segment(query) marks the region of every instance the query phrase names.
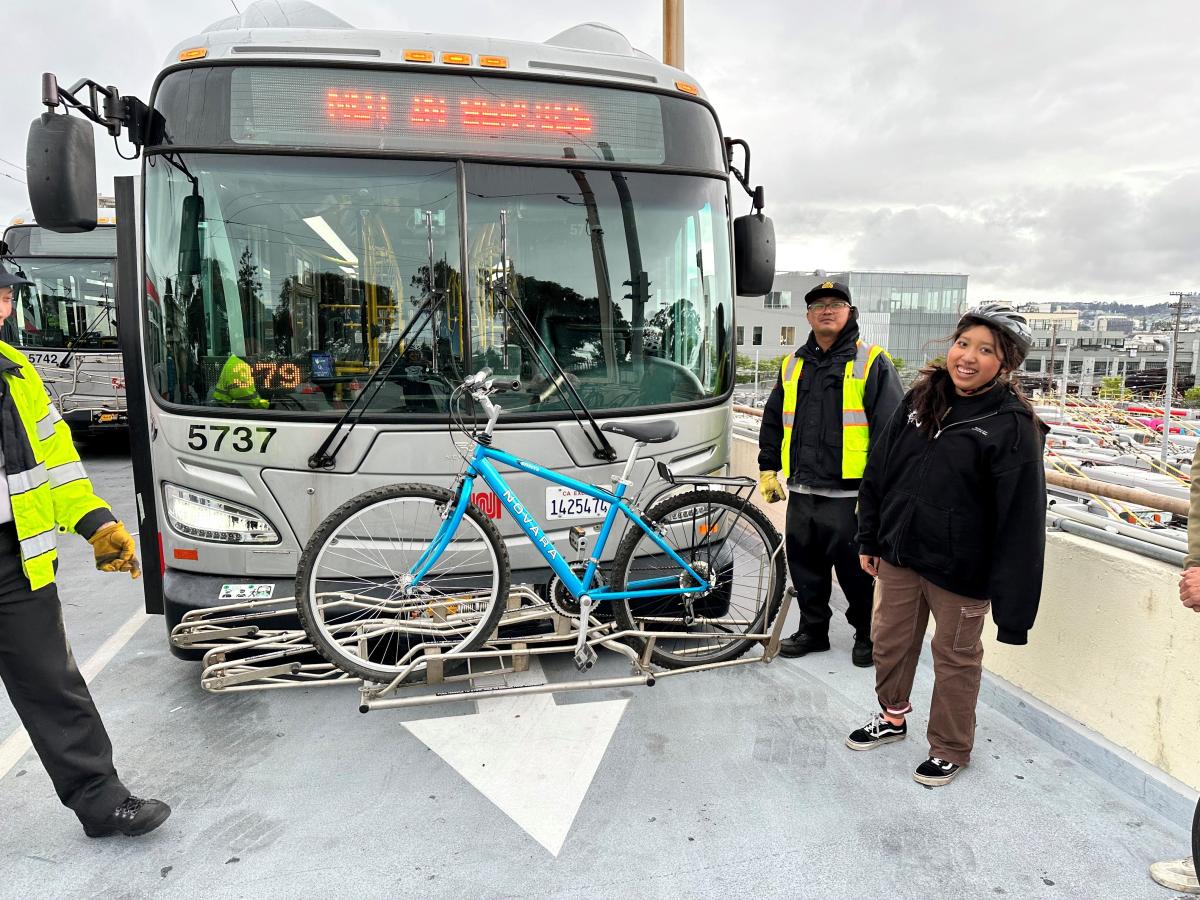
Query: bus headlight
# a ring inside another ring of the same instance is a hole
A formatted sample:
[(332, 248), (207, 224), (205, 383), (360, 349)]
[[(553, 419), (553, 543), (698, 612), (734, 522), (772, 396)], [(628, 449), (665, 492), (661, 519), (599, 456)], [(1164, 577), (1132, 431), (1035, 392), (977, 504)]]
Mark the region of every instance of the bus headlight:
[(280, 542), (279, 534), (261, 513), (194, 490), (164, 483), (163, 487), (166, 513), (170, 526), (178, 533), (201, 540), (224, 543), (274, 544)]

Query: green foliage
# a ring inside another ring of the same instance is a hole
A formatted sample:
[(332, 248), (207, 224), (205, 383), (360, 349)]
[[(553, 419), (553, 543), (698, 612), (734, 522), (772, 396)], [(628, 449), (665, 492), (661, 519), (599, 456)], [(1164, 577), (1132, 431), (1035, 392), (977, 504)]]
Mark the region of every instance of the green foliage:
[(1183, 395), (1183, 405), (1192, 409), (1200, 408), (1200, 386), (1196, 386), (1185, 391)]
[(903, 357), (895, 356), (891, 356), (891, 361), (894, 367), (898, 371), (903, 370), (906, 366), (906, 362)]

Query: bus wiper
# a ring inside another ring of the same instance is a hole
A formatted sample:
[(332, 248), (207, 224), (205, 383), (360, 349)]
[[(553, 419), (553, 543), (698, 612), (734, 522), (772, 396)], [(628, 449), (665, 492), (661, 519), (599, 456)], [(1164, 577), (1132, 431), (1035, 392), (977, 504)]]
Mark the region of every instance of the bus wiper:
[[(500, 219), (502, 256), (501, 267), (502, 277), (495, 291), (503, 302), (505, 310), (510, 313), (529, 342), (531, 347), (542, 351), (534, 354), (551, 385), (564, 385), (579, 409), (568, 402), (567, 407), (591, 444), (595, 458), (611, 462), (617, 460), (617, 454), (555, 355), (545, 343), (521, 306), (515, 302), (508, 285), (507, 210), (500, 210)], [(590, 433), (579, 413), (580, 409), (591, 427)], [(547, 365), (546, 359), (553, 363), (553, 370)]]
[[(645, 309), (648, 303), (650, 282), (643, 265), (634, 206), (627, 178), (623, 172), (613, 169), (610, 174), (619, 199), (626, 240), (626, 246), (630, 269), (630, 279), (622, 283), (630, 289), (630, 293), (624, 296), (632, 301), (631, 340), (631, 357), (640, 366), (644, 365), (644, 343)], [(615, 157), (608, 142), (599, 141), (598, 146), (605, 161), (615, 162)]]
[[(337, 456), (356, 425), (369, 407), (401, 358), (400, 348), (407, 345), (406, 340), (417, 325), (424, 327), (425, 318), (429, 319), (432, 331), (436, 334), (435, 309), (445, 293), (435, 288), (433, 241), (432, 236), (432, 213), (426, 211), (428, 267), (422, 300), (416, 313), (400, 334), (376, 367), (368, 376), (366, 382), (319, 448), (309, 457), (308, 464), (311, 469), (329, 469), (335, 466)], [(330, 451), (331, 445), (344, 426), (347, 430), (339, 443)]]
[[(59, 368), (66, 368), (79, 345), (91, 331), (93, 326), (96, 325), (102, 316), (108, 317), (112, 308), (112, 302), (107, 300), (101, 303), (101, 309), (97, 314), (86, 326), (85, 330), (78, 335), (71, 343), (66, 346), (67, 353), (59, 363)], [(111, 324), (111, 318), (108, 323)]]
[[(426, 317), (432, 320), (436, 295), (427, 293), (416, 314), (389, 349), (378, 365), (368, 376), (362, 388), (320, 446), (309, 458), (308, 465), (311, 469), (328, 469), (335, 467), (337, 455), (355, 427), (401, 358), (400, 346), (405, 346), (407, 337), (419, 323), (423, 328)], [(330, 452), (330, 447), (344, 427), (346, 431), (339, 443)]]
[[(603, 231), (600, 222), (597, 202), (586, 173), (580, 169), (570, 169), (569, 173), (577, 183), (584, 203), (597, 287), (598, 308), (605, 364), (615, 381), (619, 380), (614, 344), (615, 334), (610, 274), (604, 243)], [(564, 153), (569, 159), (575, 156), (573, 148), (564, 148)], [(606, 330), (609, 336), (609, 340), (603, 340)]]

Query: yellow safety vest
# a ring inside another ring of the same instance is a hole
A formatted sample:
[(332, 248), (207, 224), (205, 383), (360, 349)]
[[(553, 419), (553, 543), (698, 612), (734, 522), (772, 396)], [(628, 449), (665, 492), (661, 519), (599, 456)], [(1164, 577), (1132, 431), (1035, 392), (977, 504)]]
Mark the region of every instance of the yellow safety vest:
[[(84, 516), (98, 510), (109, 510), (108, 504), (96, 496), (73, 444), (69, 427), (52, 404), (36, 370), (21, 353), (4, 342), (0, 342), (0, 353), (8, 362), (7, 386), (28, 440), (33, 465), (20, 472), (7, 474), (11, 505), (19, 543), (23, 569), (33, 591), (53, 582), (57, 532), (73, 530)], [(17, 448), (5, 449), (6, 457)]]
[[(860, 340), (856, 342), (856, 354), (854, 359), (846, 362), (843, 382), (842, 403), (842, 479), (860, 479), (865, 471), (869, 441), (869, 424), (865, 408), (865, 397), (868, 374), (876, 358), (886, 351), (878, 345), (864, 343)], [(782, 471), (786, 482), (791, 470), (790, 449), (795, 418), (799, 384), (804, 361), (793, 354), (784, 360), (781, 373), (781, 381), (783, 388), (783, 438), (781, 452)]]

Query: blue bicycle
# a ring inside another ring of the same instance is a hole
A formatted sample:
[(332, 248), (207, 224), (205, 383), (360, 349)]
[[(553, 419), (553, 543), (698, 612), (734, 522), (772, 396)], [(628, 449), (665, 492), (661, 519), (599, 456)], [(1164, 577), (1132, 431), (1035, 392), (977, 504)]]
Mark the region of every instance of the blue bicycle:
[[(428, 484), (397, 484), (365, 492), (340, 506), (317, 528), (302, 554), (297, 579), (297, 608), (304, 627), (317, 650), (334, 665), (364, 680), (387, 683), (423, 680), (426, 662), (435, 657), (442, 666), (490, 641), (522, 592), (510, 592), (511, 570), (506, 546), (494, 524), (469, 501), (481, 480), (493, 491), (555, 575), (537, 597), (556, 614), (576, 620), (575, 662), (582, 672), (594, 663), (589, 624), (611, 615), (616, 631), (657, 666), (676, 668), (724, 662), (741, 656), (768, 627), (780, 608), (784, 587), (784, 562), (779, 532), (751, 500), (754, 482), (751, 478), (676, 477), (660, 462), (659, 475), (684, 491), (674, 491), (642, 514), (626, 494), (640, 447), (674, 438), (678, 428), (673, 422), (605, 424), (603, 430), (634, 439), (632, 450), (612, 491), (576, 480), (493, 447), (495, 428), (502, 411), (490, 396), (518, 386), (494, 380), (486, 368), (455, 389), (456, 396), (467, 395), (487, 413), (486, 427), (469, 433), (476, 446), (451, 490)], [(520, 470), (608, 505), (591, 553), (572, 536), (579, 558), (570, 562), (496, 467)], [(600, 561), (619, 518), (626, 527), (605, 577)]]

